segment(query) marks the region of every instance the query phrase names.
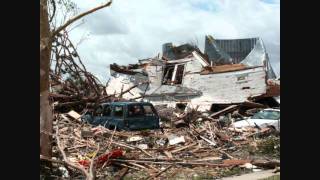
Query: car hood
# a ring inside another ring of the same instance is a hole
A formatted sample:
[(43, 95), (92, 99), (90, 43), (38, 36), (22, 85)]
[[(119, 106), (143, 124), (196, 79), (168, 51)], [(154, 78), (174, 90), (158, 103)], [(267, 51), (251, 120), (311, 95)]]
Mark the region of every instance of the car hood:
[(268, 126), (272, 126), (276, 128), (276, 129), (280, 131), (280, 120), (263, 119), (248, 119), (246, 120), (241, 120), (234, 123), (234, 125), (236, 128), (249, 127), (247, 126), (254, 127), (256, 123), (258, 126), (263, 128)]

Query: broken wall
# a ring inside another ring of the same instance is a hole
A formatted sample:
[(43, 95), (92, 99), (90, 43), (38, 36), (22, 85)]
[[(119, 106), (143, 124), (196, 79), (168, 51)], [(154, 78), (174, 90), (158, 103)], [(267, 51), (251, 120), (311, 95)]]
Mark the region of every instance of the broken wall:
[(211, 74), (206, 75), (194, 74), (186, 74), (183, 86), (201, 90), (203, 94), (202, 96), (194, 98), (191, 101), (193, 105), (206, 105), (208, 109), (211, 104), (224, 104), (241, 103), (247, 100), (248, 97), (254, 96), (258, 96), (266, 93), (265, 72), (263, 67), (258, 67), (256, 68), (243, 70), (239, 71), (223, 73)]
[[(109, 84), (106, 88), (106, 93), (110, 95), (115, 94), (116, 96), (127, 89), (128, 89), (142, 82), (148, 81), (148, 77), (139, 73), (138, 73), (134, 75), (119, 73), (113, 71), (109, 81), (108, 84)], [(131, 90), (123, 95), (123, 98), (128, 99), (136, 98), (141, 96), (147, 87), (147, 85), (143, 84)]]
[(163, 65), (157, 64), (150, 64), (145, 67), (145, 71), (147, 72), (150, 83), (149, 85), (149, 89), (155, 89), (162, 85), (163, 70), (164, 71)]

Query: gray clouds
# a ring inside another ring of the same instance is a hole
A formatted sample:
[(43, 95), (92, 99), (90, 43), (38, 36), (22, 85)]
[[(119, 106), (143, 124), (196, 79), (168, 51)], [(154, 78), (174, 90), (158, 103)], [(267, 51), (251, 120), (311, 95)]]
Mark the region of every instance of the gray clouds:
[[(166, 42), (172, 42), (177, 45), (188, 42), (198, 42), (199, 49), (203, 50), (204, 46), (204, 39), (206, 34), (210, 34), (215, 38), (234, 38), (261, 37), (265, 44), (273, 66), (277, 74), (280, 74), (280, 8), (279, 1), (263, 0), (193, 0), (141, 0), (137, 1), (125, 0), (114, 0), (112, 5), (84, 18), (84, 24), (73, 30), (70, 34), (72, 40), (77, 43), (84, 34), (90, 34), (89, 38), (81, 43), (78, 47), (79, 53), (88, 69), (100, 77), (105, 81), (108, 77), (108, 65), (115, 62), (119, 64), (135, 63), (140, 59), (156, 56), (161, 50), (161, 45)], [(74, 2), (79, 6), (80, 12), (89, 9), (98, 5), (103, 1), (75, 0)]]

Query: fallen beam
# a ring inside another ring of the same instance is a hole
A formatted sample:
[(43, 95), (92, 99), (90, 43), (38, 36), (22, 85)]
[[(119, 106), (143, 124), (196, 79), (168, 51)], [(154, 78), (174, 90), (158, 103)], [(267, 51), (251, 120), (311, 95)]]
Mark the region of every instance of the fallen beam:
[(215, 118), (219, 116), (229, 112), (239, 107), (239, 105), (232, 105), (224, 109), (214, 113), (209, 116), (211, 118)]

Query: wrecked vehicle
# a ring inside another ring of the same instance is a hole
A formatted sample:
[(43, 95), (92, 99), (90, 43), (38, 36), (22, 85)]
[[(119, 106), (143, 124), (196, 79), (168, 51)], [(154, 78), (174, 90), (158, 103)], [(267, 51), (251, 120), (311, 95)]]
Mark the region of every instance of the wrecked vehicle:
[(251, 117), (247, 119), (241, 120), (234, 123), (234, 127), (237, 128), (247, 127), (249, 126), (253, 127), (257, 126), (261, 128), (267, 127), (271, 127), (277, 130), (278, 131), (280, 131), (280, 109), (274, 109), (268, 108), (270, 109), (265, 109), (260, 111), (256, 113)]
[(82, 117), (82, 120), (91, 124), (95, 126), (101, 125), (107, 128), (112, 129), (116, 128), (118, 130), (133, 130), (152, 129), (156, 129), (160, 128), (160, 119), (155, 109), (151, 103), (143, 102), (115, 102), (111, 103), (104, 103), (99, 106), (92, 114), (87, 114)]

